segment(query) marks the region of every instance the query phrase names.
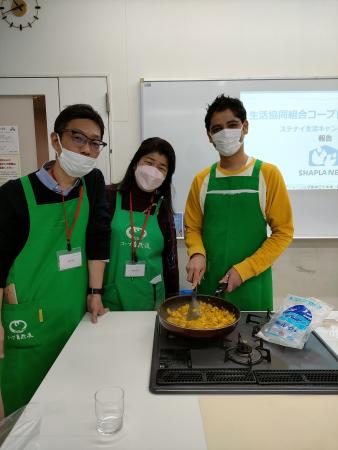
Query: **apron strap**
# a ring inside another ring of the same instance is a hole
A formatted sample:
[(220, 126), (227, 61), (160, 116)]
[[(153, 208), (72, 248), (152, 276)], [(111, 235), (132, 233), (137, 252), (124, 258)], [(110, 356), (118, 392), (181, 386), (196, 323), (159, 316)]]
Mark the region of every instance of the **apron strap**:
[(217, 164), (219, 163), (215, 163), (211, 166), (210, 170), (209, 179), (211, 178), (215, 178), (216, 176), (216, 172)]
[(158, 201), (156, 207), (154, 214), (155, 217), (158, 214), (160, 206), (161, 206), (162, 202), (164, 197), (162, 196), (161, 196)]
[(262, 162), (262, 161), (257, 159), (255, 162), (252, 174), (252, 177), (259, 177), (259, 173), (261, 168)]
[(28, 207), (37, 205), (34, 193), (28, 176), (25, 176), (21, 178), (21, 183), (23, 187), (27, 202), (28, 206)]
[[(20, 179), (23, 187), (26, 198), (29, 207), (30, 206), (37, 206), (37, 204), (33, 189), (30, 181), (28, 176), (25, 176)], [(85, 195), (87, 195), (86, 183), (84, 177), (81, 178), (84, 192)]]
[[(261, 170), (262, 161), (257, 159), (255, 162), (251, 177), (257, 177), (259, 176), (260, 168)], [(209, 178), (215, 178), (216, 176), (217, 163), (216, 163), (211, 166)]]

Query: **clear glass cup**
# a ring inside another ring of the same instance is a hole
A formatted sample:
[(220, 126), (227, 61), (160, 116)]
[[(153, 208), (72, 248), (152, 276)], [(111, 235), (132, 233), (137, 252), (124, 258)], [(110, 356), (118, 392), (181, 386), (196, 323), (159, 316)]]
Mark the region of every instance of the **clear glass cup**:
[(107, 435), (112, 434), (120, 430), (123, 424), (124, 404), (124, 390), (120, 387), (105, 387), (96, 391), (95, 396), (95, 410), (97, 422), (96, 426), (99, 433)]

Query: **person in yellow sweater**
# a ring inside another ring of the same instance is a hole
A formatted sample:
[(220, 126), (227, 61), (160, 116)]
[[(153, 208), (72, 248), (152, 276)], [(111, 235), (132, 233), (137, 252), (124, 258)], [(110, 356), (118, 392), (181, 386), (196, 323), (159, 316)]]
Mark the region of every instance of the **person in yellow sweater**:
[[(227, 97), (222, 94), (208, 107), (205, 119), (205, 125), (210, 142), (219, 153), (220, 161), (205, 169), (195, 176), (188, 197), (185, 210), (186, 243), (188, 251), (187, 278), (194, 288), (198, 285), (198, 293), (212, 294), (220, 282), (228, 282), (225, 296), (242, 310), (253, 311), (272, 309), (273, 303), (271, 265), (290, 244), (293, 237), (292, 211), (286, 187), (282, 175), (276, 166), (259, 160), (247, 155), (244, 150), (244, 139), (249, 127), (244, 106), (239, 99)], [(270, 228), (272, 234), (267, 237), (267, 224)]]

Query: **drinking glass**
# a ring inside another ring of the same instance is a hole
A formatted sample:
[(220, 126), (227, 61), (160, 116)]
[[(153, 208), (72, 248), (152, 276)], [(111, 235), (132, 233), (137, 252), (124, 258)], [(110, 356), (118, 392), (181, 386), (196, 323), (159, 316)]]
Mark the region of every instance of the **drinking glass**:
[(95, 396), (95, 410), (97, 421), (97, 430), (101, 433), (107, 435), (115, 433), (122, 428), (124, 409), (124, 390), (120, 387), (115, 386), (113, 387), (104, 387), (96, 391)]

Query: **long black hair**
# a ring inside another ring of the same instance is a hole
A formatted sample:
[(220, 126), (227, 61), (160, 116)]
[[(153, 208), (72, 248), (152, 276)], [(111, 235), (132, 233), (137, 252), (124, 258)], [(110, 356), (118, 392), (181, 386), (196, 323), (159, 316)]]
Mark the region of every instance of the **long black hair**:
[(168, 163), (168, 171), (164, 181), (160, 187), (156, 190), (156, 194), (160, 197), (163, 196), (166, 204), (170, 212), (173, 212), (172, 203), (171, 187), (172, 177), (175, 170), (176, 162), (176, 158), (174, 150), (170, 143), (165, 140), (158, 137), (152, 137), (143, 141), (133, 157), (122, 180), (118, 185), (118, 190), (124, 192), (129, 192), (136, 184), (134, 173), (140, 159), (144, 156), (150, 153), (156, 152), (167, 157)]

